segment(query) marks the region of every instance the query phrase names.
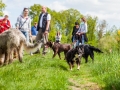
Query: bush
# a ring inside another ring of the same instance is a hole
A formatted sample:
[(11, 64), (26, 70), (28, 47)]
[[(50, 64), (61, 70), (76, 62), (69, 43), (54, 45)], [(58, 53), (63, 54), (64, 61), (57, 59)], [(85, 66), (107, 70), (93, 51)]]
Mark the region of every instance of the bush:
[(118, 43), (116, 39), (112, 36), (108, 35), (110, 36), (105, 36), (102, 38), (100, 40), (98, 44), (98, 46), (102, 49), (107, 52), (111, 52), (109, 51), (112, 50), (117, 49), (118, 45)]

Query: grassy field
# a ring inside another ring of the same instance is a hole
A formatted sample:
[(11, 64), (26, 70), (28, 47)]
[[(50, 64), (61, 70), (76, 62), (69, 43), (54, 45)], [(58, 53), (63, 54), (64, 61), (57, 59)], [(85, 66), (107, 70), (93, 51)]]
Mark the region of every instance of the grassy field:
[[(51, 58), (52, 56), (52, 51), (49, 53), (44, 57), (43, 56), (38, 54), (36, 55), (31, 56), (29, 55), (24, 55), (24, 63), (19, 63), (18, 59), (11, 64), (0, 68), (0, 90), (120, 90), (120, 64), (119, 66), (120, 60), (120, 54), (119, 54), (115, 52), (111, 54), (95, 54), (95, 61), (93, 64), (91, 59), (88, 60), (90, 61), (86, 64), (83, 62), (86, 62), (82, 58), (81, 69), (78, 71), (76, 66), (74, 67), (72, 71), (70, 71), (68, 66), (65, 60), (60, 60), (59, 60), (58, 56), (53, 59)], [(62, 55), (63, 56), (62, 58), (64, 59), (64, 56)]]

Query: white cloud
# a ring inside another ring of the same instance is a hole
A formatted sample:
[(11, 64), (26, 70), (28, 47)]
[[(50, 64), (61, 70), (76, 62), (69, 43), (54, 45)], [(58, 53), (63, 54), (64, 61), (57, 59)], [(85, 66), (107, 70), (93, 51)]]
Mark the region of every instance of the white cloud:
[(67, 9), (68, 8), (73, 8), (79, 10), (82, 14), (86, 15), (89, 14), (93, 16), (97, 16), (100, 20), (104, 20), (103, 19), (107, 21), (110, 25), (114, 25), (114, 24), (119, 27), (120, 23), (119, 24), (120, 20), (120, 16), (119, 18), (120, 14), (120, 7), (119, 3), (120, 5), (120, 0), (112, 0), (114, 1), (108, 0), (65, 0), (63, 1), (55, 1), (51, 4), (51, 8), (58, 11)]
[(8, 15), (9, 16), (10, 15), (9, 11), (3, 11), (4, 15)]
[(64, 7), (64, 3), (58, 1), (54, 1), (56, 2), (51, 3), (48, 7), (52, 9), (57, 11), (69, 9), (65, 6)]
[[(7, 6), (6, 9), (8, 9), (4, 12), (7, 13), (12, 17), (10, 19), (15, 22), (16, 19), (21, 12), (24, 7), (28, 7), (34, 4), (34, 3), (48, 6), (50, 8), (57, 11), (69, 9), (67, 8), (73, 8), (78, 10), (83, 14), (89, 14), (95, 16), (99, 16), (97, 17), (101, 20), (103, 19), (107, 20), (107, 22), (111, 25), (115, 24), (115, 25), (119, 26), (120, 25), (119, 21), (120, 23), (120, 7), (119, 3), (120, 5), (120, 0), (112, 0), (114, 1), (108, 0), (41, 0), (43, 1), (39, 0), (3, 0), (3, 2), (5, 2)], [(14, 16), (14, 21), (13, 19)]]

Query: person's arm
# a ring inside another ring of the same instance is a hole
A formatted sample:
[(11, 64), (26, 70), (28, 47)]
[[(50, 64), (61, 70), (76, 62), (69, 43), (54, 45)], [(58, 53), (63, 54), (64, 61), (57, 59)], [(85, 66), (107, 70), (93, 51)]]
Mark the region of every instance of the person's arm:
[(15, 23), (16, 29), (19, 29), (20, 21), (20, 17), (18, 17), (17, 20), (16, 25)]
[(86, 34), (88, 30), (87, 23), (85, 23), (85, 32)]
[(47, 23), (46, 28), (46, 32), (49, 28), (50, 24), (50, 20), (48, 20)]
[(29, 19), (28, 27), (29, 31), (29, 35), (31, 36), (31, 19)]
[(80, 33), (83, 34), (87, 33), (87, 23), (85, 23), (84, 26), (84, 31)]
[(3, 20), (2, 18), (0, 21), (0, 28), (4, 28), (3, 24), (2, 26), (3, 22), (2, 24)]
[(47, 23), (45, 33), (48, 33), (48, 30), (50, 26), (50, 22), (51, 18), (50, 14), (48, 14), (47, 19)]
[(75, 33), (77, 34), (80, 34), (81, 28), (79, 26), (79, 30)]
[(10, 28), (11, 26), (9, 19), (7, 22), (7, 28)]

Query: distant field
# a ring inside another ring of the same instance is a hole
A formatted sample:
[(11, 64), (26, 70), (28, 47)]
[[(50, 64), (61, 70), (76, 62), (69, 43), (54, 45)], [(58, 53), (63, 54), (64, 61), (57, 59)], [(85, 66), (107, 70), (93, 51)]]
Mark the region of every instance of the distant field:
[[(93, 64), (91, 59), (88, 60), (90, 61), (86, 64), (83, 62), (85, 62), (83, 58), (82, 61), (81, 68), (78, 72), (76, 65), (73, 69), (73, 71), (70, 71), (68, 66), (65, 60), (60, 60), (59, 60), (58, 56), (53, 59), (51, 58), (52, 56), (52, 51), (49, 53), (44, 57), (41, 55), (32, 55), (34, 56), (26, 55), (24, 57), (24, 63), (19, 63), (19, 61), (17, 60), (11, 64), (7, 66), (3, 67), (0, 68), (0, 90), (102, 90), (120, 90), (120, 67), (119, 62), (120, 64), (120, 54), (116, 53), (117, 52), (110, 54), (95, 54), (95, 61)], [(62, 58), (64, 59), (64, 56), (62, 55), (63, 56)]]

